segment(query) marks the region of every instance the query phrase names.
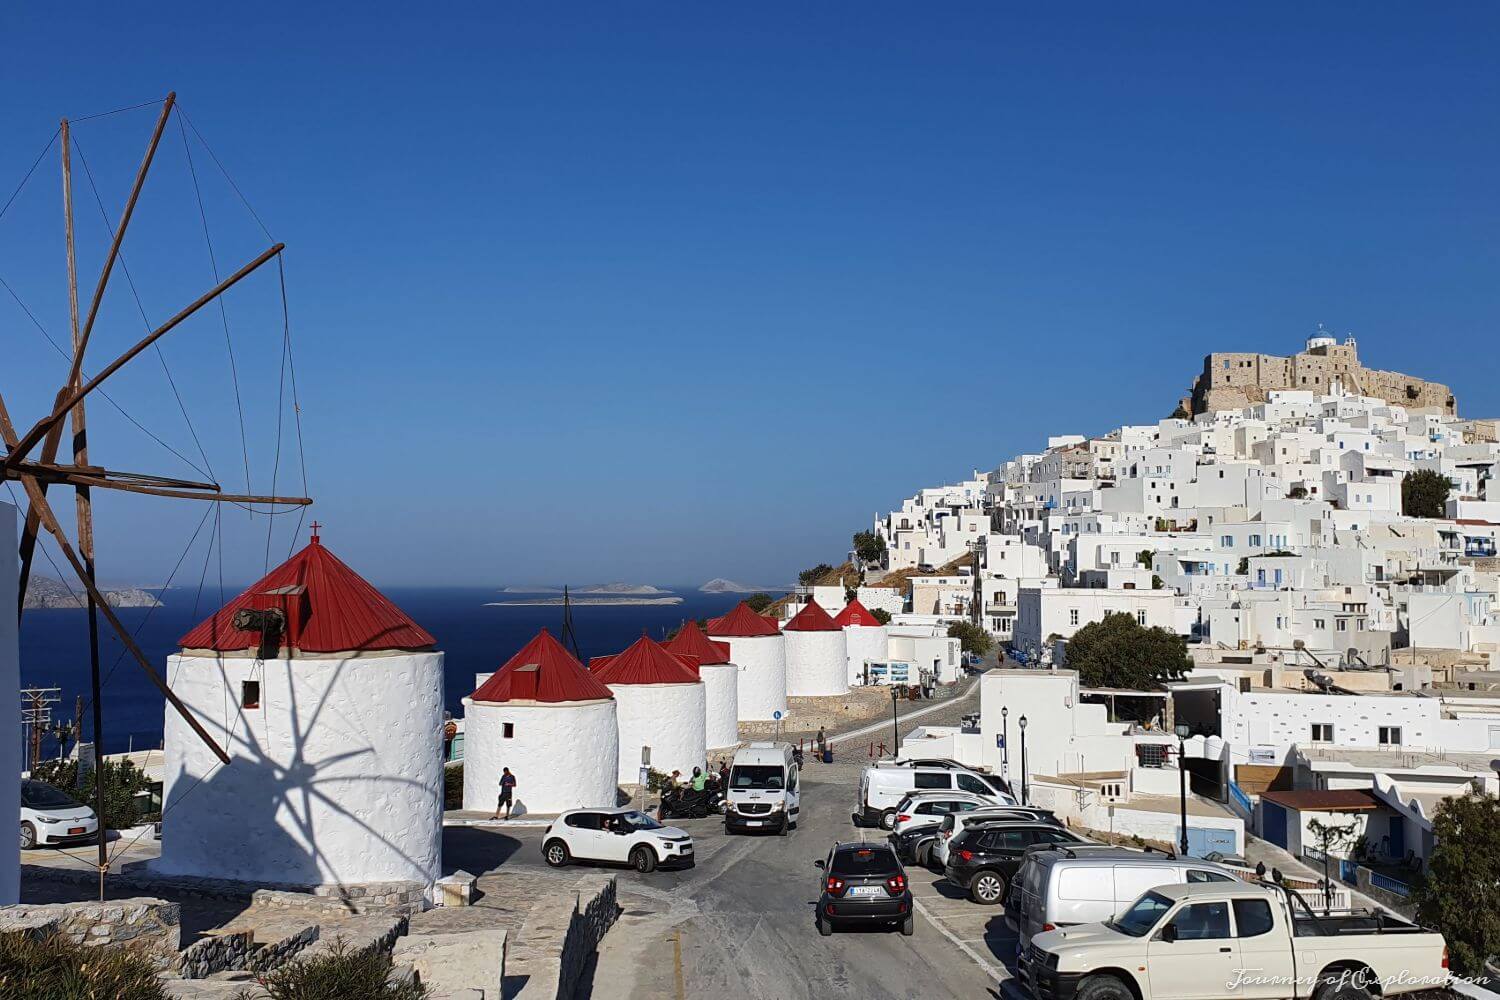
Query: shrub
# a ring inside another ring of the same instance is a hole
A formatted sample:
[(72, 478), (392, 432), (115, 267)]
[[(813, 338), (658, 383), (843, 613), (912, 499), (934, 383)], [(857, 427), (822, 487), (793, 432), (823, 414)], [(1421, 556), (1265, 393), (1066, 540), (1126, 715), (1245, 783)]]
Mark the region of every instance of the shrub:
[(882, 625), (886, 625), (890, 623), (892, 617), (890, 613), (882, 608), (870, 609), (870, 614)]
[(763, 613), (774, 601), (770, 594), (763, 593), (755, 593), (745, 599), (745, 604), (757, 613)]
[(1303, 485), (1299, 484), (1291, 487), (1286, 496), (1291, 499), (1305, 499), (1309, 496), (1307, 488)]
[[(295, 960), (261, 976), (260, 987), (274, 1000), (419, 1000), (427, 995), (425, 986), (415, 981), (389, 981), (393, 964), (388, 954), (378, 949), (350, 951), (342, 941), (336, 941), (325, 954)], [(246, 989), (236, 996), (236, 1000), (251, 1000), (258, 995)]]
[(166, 1000), (167, 996), (150, 962), (136, 953), (121, 947), (76, 945), (59, 934), (36, 935), (24, 932), (0, 934), (0, 995), (10, 1000), (71, 1000), (75, 998), (109, 998), (113, 1000)]
[(1402, 509), (1405, 516), (1423, 518), (1441, 518), (1445, 516), (1447, 500), (1453, 485), (1448, 478), (1433, 470), (1421, 469), (1407, 475), (1402, 482)]
[(854, 534), (852, 540), (855, 554), (864, 564), (873, 565), (882, 563), (887, 553), (887, 546), (883, 537), (873, 531), (862, 531)]
[(961, 639), (961, 647), (964, 652), (982, 656), (988, 653), (993, 647), (993, 638), (982, 628), (970, 622), (956, 622), (949, 626), (947, 636)]
[(1151, 568), (1154, 560), (1154, 551), (1149, 549), (1143, 549), (1138, 552), (1136, 557), (1138, 564), (1144, 568)]
[(821, 579), (834, 571), (834, 567), (827, 564), (819, 564), (808, 569), (801, 571), (798, 576), (799, 583), (804, 586), (814, 585)]
[(119, 830), (134, 826), (140, 821), (141, 812), (135, 800), (136, 795), (147, 790), (150, 784), (144, 773), (128, 760), (116, 762), (107, 760), (84, 776), (81, 787), (78, 782), (78, 763), (70, 760), (49, 760), (39, 763), (32, 771), (32, 778), (43, 782), (92, 807), (95, 803), (95, 781), (101, 770), (104, 774), (104, 814), (101, 818), (107, 829)]
[(444, 809), (462, 809), (464, 780), (464, 767), (462, 763), (451, 766), (444, 767)]
[(1482, 975), (1486, 960), (1500, 953), (1500, 798), (1472, 791), (1460, 798), (1448, 798), (1438, 809), (1432, 823), (1437, 844), (1428, 858), (1426, 876), (1419, 878), (1412, 900), (1417, 906), (1418, 919), (1444, 934), (1456, 972), (1469, 976)]
[(1067, 666), (1079, 672), (1080, 680), (1085, 686), (1143, 690), (1159, 690), (1165, 682), (1181, 680), (1192, 667), (1184, 638), (1159, 627), (1148, 628), (1139, 624), (1134, 616), (1126, 613), (1114, 613), (1081, 628), (1069, 641), (1067, 647)]

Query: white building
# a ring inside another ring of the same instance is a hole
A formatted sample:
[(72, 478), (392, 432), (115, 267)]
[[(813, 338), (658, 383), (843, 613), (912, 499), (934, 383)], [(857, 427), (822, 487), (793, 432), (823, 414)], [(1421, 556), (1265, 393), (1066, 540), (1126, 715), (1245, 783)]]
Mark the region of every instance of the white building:
[(183, 637), (181, 653), (169, 658), (166, 673), (173, 690), (232, 758), (225, 767), (175, 712), (166, 712), (163, 829), (159, 872), (255, 883), (323, 886), (412, 881), (429, 889), (441, 874), (443, 659), (432, 637), (322, 545), (315, 531), (310, 544)]
[[(17, 590), (19, 570), (17, 554), (16, 511), (10, 504), (0, 503), (0, 610), (0, 680), (0, 718), (11, 718), (17, 730), (4, 729), (8, 736), (0, 742), (0, 773), (12, 775), (13, 779), (0, 784), (0, 814), (18, 816), (20, 806), (18, 777), (22, 770), (21, 753), (19, 691), (20, 686), (17, 618), (8, 611), (19, 606)], [(19, 892), (19, 856), (0, 862), (0, 906), (16, 904)]]
[(815, 600), (810, 600), (783, 628), (785, 644), (787, 696), (832, 696), (848, 693), (848, 668), (845, 632)]
[(718, 749), (734, 746), (739, 742), (738, 727), (738, 685), (739, 667), (730, 660), (730, 648), (727, 643), (710, 640), (694, 622), (685, 621), (676, 636), (665, 645), (673, 653), (695, 657), (700, 675), (705, 687), (705, 738), (708, 749)]
[(848, 603), (832, 620), (843, 629), (846, 649), (847, 683), (853, 685), (864, 683), (866, 662), (886, 662), (888, 646), (885, 626), (856, 598)]
[(545, 628), (496, 672), (484, 677), (464, 704), (464, 810), (494, 811), (504, 767), (517, 779), (512, 813), (557, 813), (571, 809), (612, 807), (617, 803), (619, 760), (616, 704), (610, 689), (591, 675)]
[(773, 721), (779, 711), (784, 718), (786, 711), (786, 672), (785, 639), (774, 623), (755, 612), (743, 601), (729, 613), (708, 623), (707, 632), (709, 637), (729, 644), (731, 660), (739, 667), (737, 698), (739, 721)]
[(1054, 637), (1068, 639), (1082, 627), (1102, 620), (1110, 614), (1124, 613), (1133, 616), (1139, 624), (1146, 627), (1174, 628), (1173, 609), (1176, 595), (1173, 591), (1130, 589), (1023, 587), (1018, 592), (1014, 644), (1026, 650), (1039, 649)]
[(706, 695), (695, 657), (670, 652), (661, 645), (644, 635), (620, 654), (591, 658), (590, 673), (613, 693), (617, 707), (619, 780), (622, 784), (635, 784), (648, 754), (650, 768), (669, 774), (676, 770), (689, 775), (694, 767), (706, 767)]

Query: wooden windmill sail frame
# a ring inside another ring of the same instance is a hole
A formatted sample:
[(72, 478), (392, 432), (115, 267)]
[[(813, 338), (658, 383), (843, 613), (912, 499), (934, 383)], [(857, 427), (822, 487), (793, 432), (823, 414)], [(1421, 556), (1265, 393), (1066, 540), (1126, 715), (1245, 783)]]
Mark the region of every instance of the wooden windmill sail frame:
[[(84, 356), (112, 272), (137, 203), (176, 100), (174, 92), (166, 97), (103, 263), (85, 318), (80, 322), (74, 231), (69, 122), (64, 118), (60, 126), (63, 197), (72, 355), (69, 373), (50, 411), (22, 434), (17, 432), (0, 391), (0, 439), (3, 443), (0, 479), (20, 481), (29, 501), (20, 544), (19, 606), (21, 614), (40, 530), (49, 533), (87, 593), (93, 721), (96, 756), (102, 763), (102, 719), (98, 619), (101, 613), (128, 652), (176, 712), (225, 765), (231, 761), (227, 753), (166, 684), (95, 584), (92, 490), (101, 489), (216, 502), (309, 505), (309, 498), (223, 494), (217, 484), (109, 470), (89, 463), (84, 399), (107, 379), (203, 307), (282, 252), (284, 244), (274, 244), (222, 280), (84, 382), (82, 373)], [(71, 485), (75, 492), (77, 548), (71, 543), (46, 495), (52, 484)], [(99, 821), (100, 893), (108, 866), (103, 805), (103, 780), (96, 780), (95, 808)], [(59, 464), (57, 458), (65, 423), (72, 422), (72, 464)], [(28, 457), (40, 443), (42, 453), (34, 460)]]

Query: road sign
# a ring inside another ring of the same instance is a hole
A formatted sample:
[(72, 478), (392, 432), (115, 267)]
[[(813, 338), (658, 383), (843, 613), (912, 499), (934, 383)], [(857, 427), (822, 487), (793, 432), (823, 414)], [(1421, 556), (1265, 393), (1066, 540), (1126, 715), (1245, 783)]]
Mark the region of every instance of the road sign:
[(1005, 738), (1003, 734), (996, 733), (996, 743), (997, 749), (1004, 749), (1005, 745)]
[(781, 720), (783, 716), (782, 712), (778, 710), (773, 712), (773, 720), (777, 721)]
[(641, 751), (641, 763), (643, 767), (648, 767), (651, 762), (651, 747), (643, 745)]

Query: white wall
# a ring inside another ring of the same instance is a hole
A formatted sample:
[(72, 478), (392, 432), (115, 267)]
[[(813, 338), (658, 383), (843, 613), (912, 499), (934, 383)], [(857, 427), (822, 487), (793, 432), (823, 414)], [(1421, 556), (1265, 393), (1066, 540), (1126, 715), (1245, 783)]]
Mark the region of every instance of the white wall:
[(789, 630), (784, 632), (786, 663), (786, 695), (791, 696), (832, 696), (848, 693), (848, 664), (844, 629), (825, 631), (809, 631)]
[[(982, 675), (980, 693), (980, 726), (986, 765), (1000, 772), (1002, 757), (996, 738), (1005, 729), (1009, 742), (1008, 776), (1017, 781), (1021, 773), (1021, 716), (1026, 716), (1027, 774), (1048, 775), (1086, 771), (1128, 770), (1134, 755), (1134, 742), (1123, 723), (1108, 723), (1106, 706), (1080, 703), (1077, 673), (1069, 670), (993, 670)], [(1002, 717), (1002, 708), (1008, 709), (1008, 716)]]
[(786, 666), (784, 637), (779, 634), (773, 636), (735, 637), (714, 637), (717, 641), (729, 643), (731, 660), (739, 667), (737, 704), (740, 721), (772, 721), (776, 712), (786, 713)]
[(739, 667), (733, 663), (700, 665), (699, 674), (705, 689), (705, 739), (707, 748), (722, 748), (732, 746), (739, 742), (738, 729), (738, 689)]
[[(15, 507), (0, 502), (0, 719), (9, 719), (9, 723), (0, 723), (0, 774), (10, 776), (0, 784), (0, 815), (11, 815), (15, 824), (19, 824), (19, 776), (22, 770), (19, 695), (19, 669), (17, 620), (14, 610), (17, 606), (18, 566)], [(7, 855), (0, 865), (0, 907), (18, 902), (19, 878), (19, 855)]]
[[(242, 657), (173, 655), (167, 659), (167, 677), (172, 688), (233, 759), (224, 767), (174, 710), (165, 713), (163, 854), (156, 867), (162, 872), (255, 882), (309, 885), (387, 881), (434, 882), (441, 874), (442, 792), (443, 656), (442, 652), (258, 661)], [(241, 710), (241, 683), (254, 678), (261, 683), (261, 708)]]
[(689, 776), (693, 767), (706, 767), (705, 688), (701, 681), (694, 683), (662, 684), (609, 684), (617, 706), (618, 738), (618, 780), (623, 784), (638, 783), (643, 747), (651, 747), (651, 768), (669, 774), (676, 769)]
[[(513, 815), (532, 813), (549, 814), (577, 808), (606, 808), (615, 806), (618, 798), (618, 743), (615, 702), (610, 699), (571, 703), (476, 703), (464, 698), (464, 810), (495, 811), (502, 768), (509, 767), (517, 780)], [(504, 737), (506, 722), (512, 726), (512, 737)]]
[(865, 662), (886, 662), (889, 658), (886, 626), (851, 626), (844, 629), (847, 659), (848, 681), (849, 685), (857, 685), (863, 682)]

